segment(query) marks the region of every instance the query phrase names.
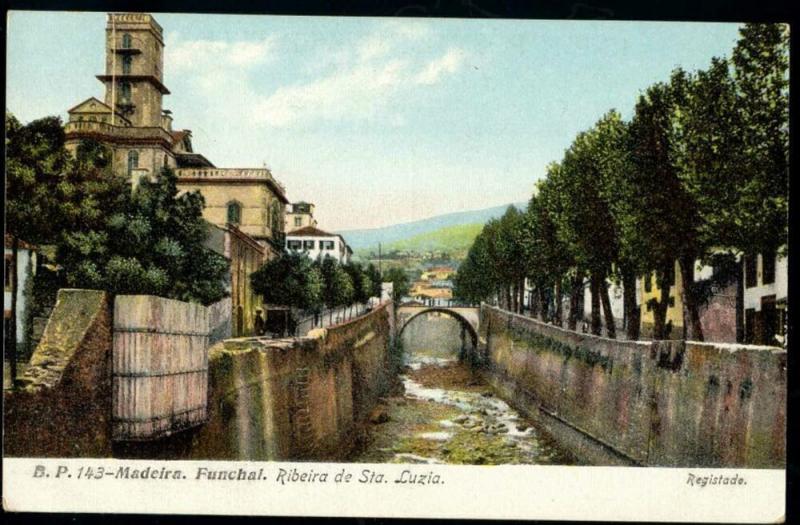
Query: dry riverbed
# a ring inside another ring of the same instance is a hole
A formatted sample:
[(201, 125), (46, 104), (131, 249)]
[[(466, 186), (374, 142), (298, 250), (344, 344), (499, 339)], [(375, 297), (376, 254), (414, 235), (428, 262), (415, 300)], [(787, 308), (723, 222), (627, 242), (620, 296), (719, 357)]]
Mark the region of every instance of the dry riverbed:
[(576, 464), (574, 458), (559, 450), (550, 438), (531, 421), (526, 419), (493, 394), (489, 386), (466, 366), (453, 360), (427, 357), (415, 357), (409, 363), (402, 378), (405, 389), (405, 395), (387, 398), (374, 414), (366, 445), (352, 457), (351, 461), (364, 462), (474, 464)]

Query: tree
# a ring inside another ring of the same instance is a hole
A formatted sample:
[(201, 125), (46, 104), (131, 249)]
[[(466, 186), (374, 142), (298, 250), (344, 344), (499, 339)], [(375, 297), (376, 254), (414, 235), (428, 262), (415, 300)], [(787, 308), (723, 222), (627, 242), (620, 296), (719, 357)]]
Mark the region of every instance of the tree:
[(17, 265), (20, 239), (35, 245), (51, 243), (62, 224), (60, 213), (60, 204), (55, 191), (63, 180), (69, 164), (69, 156), (64, 147), (64, 134), (60, 119), (56, 117), (49, 117), (33, 121), (23, 126), (12, 114), (6, 113), (6, 232), (12, 236), (12, 252), (11, 279), (15, 289), (11, 299), (11, 316), (8, 337), (10, 352), (10, 364), (12, 384), (16, 377), (16, 330), (18, 310), (16, 286), (19, 281)]
[(268, 304), (282, 305), (305, 311), (319, 311), (322, 303), (322, 277), (318, 267), (303, 253), (287, 252), (267, 262), (251, 275), (251, 281), (254, 292), (261, 294)]
[(589, 273), (592, 295), (592, 334), (601, 334), (600, 306), (602, 302), (608, 337), (615, 337), (615, 330), (606, 281), (618, 252), (618, 241), (611, 212), (602, 187), (602, 175), (598, 161), (600, 147), (597, 130), (593, 129), (579, 134), (566, 152), (558, 170), (552, 173), (559, 201), (558, 205), (559, 213), (556, 217), (558, 236), (572, 254), (578, 268)]
[[(740, 38), (733, 51), (732, 59), (736, 93), (736, 110), (739, 125), (732, 132), (738, 134), (742, 141), (741, 161), (738, 166), (738, 198), (730, 213), (718, 217), (716, 226), (721, 230), (739, 235), (721, 241), (748, 253), (766, 252), (786, 246), (788, 233), (789, 120), (789, 27), (783, 24), (762, 24), (750, 23), (740, 28)], [(725, 221), (730, 222), (732, 226), (718, 224)]]
[(365, 269), (365, 273), (369, 280), (370, 286), (370, 297), (376, 297), (380, 298), (382, 291), (382, 279), (380, 273), (376, 267), (373, 263), (369, 263)]
[(407, 275), (401, 268), (393, 267), (388, 270), (383, 278), (383, 282), (391, 282), (393, 286), (392, 299), (395, 302), (399, 302), (409, 293), (410, 289), (409, 280)]
[(317, 262), (322, 279), (322, 300), (325, 305), (330, 311), (330, 320), (333, 321), (333, 309), (351, 304), (354, 293), (353, 283), (349, 275), (337, 261), (330, 256), (326, 256), (322, 260)]
[(366, 303), (372, 295), (373, 288), (371, 278), (364, 267), (359, 263), (351, 262), (341, 266), (350, 277), (353, 287), (353, 301), (359, 303)]
[(224, 257), (209, 250), (204, 245), (208, 232), (208, 224), (202, 217), (204, 201), (200, 192), (189, 192), (178, 195), (176, 175), (165, 167), (153, 180), (143, 180), (135, 191), (125, 193), (122, 205), (99, 217), (94, 228), (63, 232), (58, 240), (57, 257), (65, 269), (67, 283), (72, 286), (107, 290), (113, 294), (151, 294), (208, 305), (226, 296), (228, 264)]

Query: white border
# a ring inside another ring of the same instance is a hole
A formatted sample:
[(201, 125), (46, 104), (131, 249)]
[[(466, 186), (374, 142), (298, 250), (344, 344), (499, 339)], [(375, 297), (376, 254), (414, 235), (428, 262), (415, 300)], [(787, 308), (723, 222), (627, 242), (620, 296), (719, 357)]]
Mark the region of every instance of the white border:
[[(248, 515), (326, 516), (527, 519), (707, 522), (775, 522), (784, 520), (786, 470), (533, 466), (529, 465), (471, 466), (333, 463), (245, 462), (229, 461), (155, 461), (108, 459), (61, 459), (5, 458), (3, 469), (3, 507), (8, 511)], [(114, 473), (101, 479), (76, 479), (80, 467), (117, 472), (120, 467), (182, 470), (186, 480), (116, 479)], [(264, 472), (264, 479), (251, 481), (196, 480), (196, 473), (201, 466), (213, 470)], [(276, 479), (280, 468), (328, 474), (327, 482), (279, 483)], [(425, 485), (394, 483), (404, 470), (412, 474), (440, 476), (442, 483)], [(697, 480), (709, 475), (744, 478), (744, 483), (714, 485), (712, 477), (704, 487), (689, 482), (690, 473)], [(383, 483), (358, 483), (364, 469), (385, 476)], [(342, 471), (354, 474), (350, 483), (335, 483), (335, 475)], [(58, 466), (65, 467), (72, 477), (56, 476)], [(33, 477), (38, 464), (49, 476)]]

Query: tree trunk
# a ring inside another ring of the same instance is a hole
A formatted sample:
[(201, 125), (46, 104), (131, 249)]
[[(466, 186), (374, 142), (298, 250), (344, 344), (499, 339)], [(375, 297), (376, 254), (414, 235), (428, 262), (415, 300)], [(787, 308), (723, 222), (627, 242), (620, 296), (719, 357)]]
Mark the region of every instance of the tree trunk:
[(517, 302), (518, 294), (518, 290), (517, 283), (515, 282), (510, 286), (511, 296), (511, 309), (515, 314), (518, 310), (518, 306)]
[(667, 338), (666, 321), (666, 317), (669, 301), (669, 287), (662, 282), (666, 280), (667, 272), (661, 272), (662, 279), (657, 279), (657, 287), (659, 284), (660, 295), (660, 299), (652, 304), (652, 309), (654, 322), (653, 333), (653, 339), (661, 340)]
[(512, 307), (511, 292), (510, 286), (506, 285), (504, 289), (505, 293), (506, 306), (505, 307), (506, 310), (511, 310)]
[(538, 315), (537, 318), (541, 321), (547, 321), (548, 309), (546, 299), (545, 290), (542, 286), (537, 288)]
[(636, 277), (633, 271), (625, 269), (622, 270), (623, 290), (623, 295), (626, 330), (626, 336), (628, 340), (638, 340), (640, 335), (640, 311), (639, 307), (636, 303)]
[(579, 312), (580, 298), (583, 293), (583, 275), (576, 275), (573, 280), (571, 293), (570, 294), (570, 307), (568, 323), (568, 330), (577, 331), (577, 323)]
[(685, 331), (687, 340), (696, 341), (704, 341), (702, 326), (699, 313), (699, 300), (697, 288), (694, 278), (695, 257), (691, 256), (684, 256), (679, 259), (679, 263), (681, 272), (683, 298), (683, 315)]
[(562, 327), (562, 312), (561, 289), (561, 282), (558, 278), (555, 283), (555, 306), (554, 321), (557, 326)]
[(15, 234), (12, 243), (11, 282), (11, 288), (12, 292), (11, 301), (11, 315), (9, 331), (9, 335), (10, 353), (9, 357), (10, 361), (10, 372), (12, 389), (16, 389), (17, 367), (17, 332), (18, 284), (18, 262), (19, 240)]
[(590, 276), (591, 298), (591, 333), (595, 335), (601, 335), (602, 329), (600, 311), (600, 277), (596, 271), (592, 271)]
[(606, 325), (606, 334), (608, 338), (616, 339), (616, 328), (613, 313), (611, 306), (609, 294), (608, 285), (605, 278), (599, 279), (600, 294)]

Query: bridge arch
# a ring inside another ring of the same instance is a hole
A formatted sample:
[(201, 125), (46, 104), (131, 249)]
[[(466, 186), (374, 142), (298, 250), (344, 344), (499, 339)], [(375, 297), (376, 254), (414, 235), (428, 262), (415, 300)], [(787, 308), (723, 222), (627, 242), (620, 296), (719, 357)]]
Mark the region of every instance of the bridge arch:
[[(469, 335), (472, 343), (472, 347), (475, 351), (478, 346), (478, 308), (459, 308), (432, 306), (430, 307), (408, 306), (401, 306), (398, 310), (399, 315), (397, 337), (401, 338), (407, 326), (415, 319), (423, 315), (430, 313), (442, 313), (454, 319), (459, 322)], [(470, 312), (461, 312), (458, 310), (467, 310)]]

